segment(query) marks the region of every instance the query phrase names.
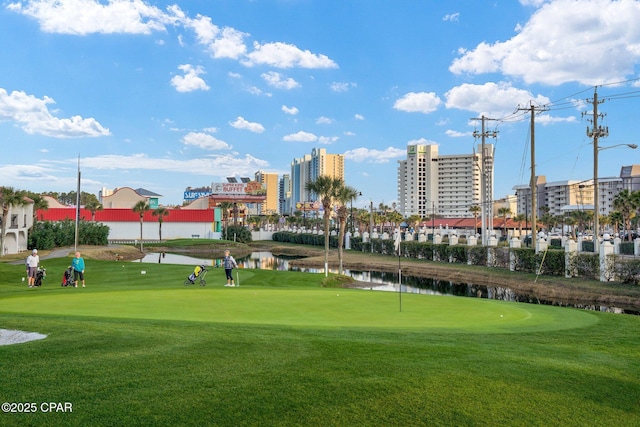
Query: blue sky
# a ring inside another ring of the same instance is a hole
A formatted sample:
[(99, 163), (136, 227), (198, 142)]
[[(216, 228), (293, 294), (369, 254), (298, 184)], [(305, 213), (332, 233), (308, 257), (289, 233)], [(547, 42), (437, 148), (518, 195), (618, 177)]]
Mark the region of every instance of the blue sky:
[[(629, 0), (492, 0), (441, 1), (437, 0), (218, 0), (194, 1), (121, 0), (0, 0), (0, 184), (33, 191), (74, 191), (78, 156), (81, 162), (82, 190), (96, 193), (103, 187), (142, 187), (163, 195), (162, 204), (181, 204), (184, 189), (222, 181), (228, 176), (253, 177), (257, 170), (289, 174), (291, 161), (320, 147), (345, 156), (346, 182), (364, 194), (354, 205), (390, 204), (397, 199), (397, 160), (404, 158), (408, 143), (436, 143), (441, 154), (471, 153), (478, 142), (472, 135), (481, 125), (472, 118), (488, 116), (487, 130), (497, 130), (495, 158), (495, 198), (513, 193), (512, 186), (529, 183), (530, 117), (518, 109), (534, 104), (547, 110), (535, 116), (536, 171), (549, 181), (590, 179), (593, 174), (593, 148), (586, 134), (595, 87), (602, 102), (600, 123), (609, 127), (609, 137), (600, 141), (601, 146), (639, 143), (640, 2)], [(618, 176), (621, 166), (640, 162), (640, 150), (617, 148), (599, 153), (599, 176)]]

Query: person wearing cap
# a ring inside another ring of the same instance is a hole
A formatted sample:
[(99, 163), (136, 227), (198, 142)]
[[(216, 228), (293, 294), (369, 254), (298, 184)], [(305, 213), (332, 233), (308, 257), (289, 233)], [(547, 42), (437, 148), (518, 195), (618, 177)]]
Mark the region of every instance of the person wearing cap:
[(37, 275), (37, 271), (39, 264), (39, 258), (37, 249), (33, 249), (32, 254), (27, 257), (26, 262), (26, 268), (28, 279), (28, 284), (30, 288), (34, 287), (36, 275)]

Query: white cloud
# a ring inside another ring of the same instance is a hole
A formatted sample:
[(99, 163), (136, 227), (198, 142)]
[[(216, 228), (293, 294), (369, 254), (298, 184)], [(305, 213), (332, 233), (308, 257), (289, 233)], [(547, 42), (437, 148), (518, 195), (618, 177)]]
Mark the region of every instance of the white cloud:
[(69, 118), (58, 118), (53, 116), (49, 110), (47, 104), (55, 104), (54, 100), (46, 96), (40, 99), (21, 91), (14, 91), (10, 94), (4, 89), (0, 87), (0, 121), (10, 121), (18, 123), (27, 134), (39, 134), (56, 138), (71, 138), (104, 136), (111, 135), (110, 131), (93, 118), (83, 118), (77, 115)]
[(233, 122), (228, 123), (233, 127), (237, 129), (247, 130), (256, 133), (263, 133), (265, 129), (260, 123), (250, 122), (240, 116)]
[[(97, 0), (32, 0), (9, 3), (7, 9), (34, 18), (44, 32), (80, 35), (100, 33), (150, 34), (154, 32), (166, 32), (168, 27), (183, 27), (194, 32), (196, 39), (213, 58), (227, 58), (241, 61), (245, 66), (266, 65), (278, 68), (290, 68), (323, 69), (338, 68), (337, 64), (326, 55), (313, 53), (308, 50), (303, 50), (294, 45), (281, 42), (253, 43), (253, 50), (249, 54), (245, 40), (249, 34), (230, 27), (220, 27), (212, 22), (210, 17), (198, 14), (195, 18), (190, 18), (175, 4), (167, 7), (165, 11), (149, 5), (143, 0), (109, 0), (106, 5)], [(178, 43), (184, 46), (184, 38), (180, 33)]]
[(318, 140), (318, 137), (312, 133), (307, 132), (303, 131), (299, 131), (298, 133), (286, 135), (283, 137), (283, 141), (290, 142), (314, 142)]
[(340, 92), (345, 92), (349, 90), (349, 88), (355, 87), (358, 85), (355, 83), (338, 82), (334, 82), (330, 84), (330, 88), (333, 92), (342, 93)]
[(455, 59), (448, 69), (455, 74), (501, 73), (505, 75), (521, 78), (525, 83), (542, 83), (550, 85), (558, 85), (569, 82), (576, 82), (587, 85), (595, 85), (620, 81), (636, 74), (635, 64), (640, 60), (640, 33), (637, 29), (637, 24), (640, 20), (640, 2), (627, 0), (618, 1), (602, 0), (558, 0), (546, 3), (530, 1), (525, 3), (541, 6), (521, 28), (518, 34), (506, 41), (493, 43), (482, 42), (471, 50), (461, 49), (459, 58)]
[(271, 86), (280, 89), (288, 89), (288, 90), (300, 87), (300, 84), (291, 78), (284, 78), (280, 73), (271, 71), (271, 72), (264, 73), (260, 76)]
[[(139, 153), (127, 156), (121, 155), (104, 155), (82, 158), (82, 166), (87, 169), (104, 170), (144, 170), (161, 171), (182, 174), (186, 171), (190, 173), (206, 176), (231, 176), (235, 175), (248, 176), (253, 176), (256, 170), (268, 168), (269, 162), (259, 159), (250, 155), (238, 156), (231, 154), (218, 155), (214, 154), (207, 155), (187, 160), (183, 160), (172, 158), (164, 158), (150, 157), (146, 154)], [(72, 163), (78, 159), (67, 161)]]
[(351, 160), (360, 163), (364, 162), (371, 163), (378, 163), (380, 164), (387, 163), (392, 159), (401, 158), (406, 156), (406, 149), (400, 149), (393, 147), (389, 147), (384, 150), (370, 149), (363, 147), (349, 150), (344, 153), (345, 159)]
[(304, 51), (293, 45), (280, 42), (275, 42), (262, 44), (254, 42), (253, 51), (246, 55), (246, 59), (241, 62), (247, 66), (262, 65), (266, 65), (278, 68), (288, 68), (297, 67), (311, 69), (318, 69), (337, 68), (337, 64), (325, 55), (314, 54), (307, 50)]
[(443, 21), (456, 22), (460, 21), (459, 20), (460, 14), (459, 12), (457, 13), (448, 14), (443, 17)]
[(445, 133), (447, 136), (456, 138), (461, 137), (469, 137), (473, 135), (473, 132), (461, 132), (453, 130), (446, 130)]
[(297, 115), (299, 112), (298, 108), (294, 107), (288, 107), (284, 105), (282, 107), (282, 111), (290, 115)]
[(246, 89), (246, 90), (253, 95), (260, 96), (272, 97), (272, 93), (263, 91), (259, 88), (254, 86), (252, 86)]
[(561, 117), (550, 116), (549, 114), (538, 114), (535, 120), (536, 124), (547, 125), (558, 123), (574, 123), (578, 120), (575, 116)]
[(442, 102), (436, 94), (432, 92), (428, 93), (424, 92), (417, 93), (411, 92), (406, 94), (395, 102), (393, 108), (401, 111), (412, 112), (418, 112), (426, 114), (436, 111), (438, 107)]
[(546, 97), (539, 95), (535, 96), (530, 92), (526, 90), (515, 88), (509, 83), (504, 82), (496, 83), (490, 82), (482, 85), (464, 84), (453, 88), (445, 94), (447, 108), (454, 108), (473, 112), (479, 115), (483, 115), (494, 118), (501, 118), (513, 113), (518, 105), (529, 105), (531, 100), (538, 105), (550, 104), (550, 100)]
[(524, 6), (531, 6), (538, 7), (545, 3), (549, 2), (551, 0), (519, 0), (520, 3)]
[(188, 146), (195, 146), (207, 150), (218, 150), (229, 149), (233, 148), (229, 144), (210, 135), (205, 133), (191, 132), (186, 135), (182, 138), (182, 143)]
[(360, 114), (355, 114), (354, 118), (357, 120), (365, 120), (364, 116)]
[(421, 137), (421, 138), (410, 140), (407, 143), (407, 145), (419, 145), (417, 144), (424, 145), (438, 145), (438, 143), (434, 141)]
[(175, 87), (178, 92), (190, 92), (198, 90), (209, 90), (209, 87), (203, 79), (198, 75), (205, 73), (204, 69), (200, 66), (194, 67), (189, 64), (184, 64), (177, 67), (186, 74), (183, 76), (174, 76), (171, 80), (171, 84)]
[(197, 40), (200, 44), (204, 45), (214, 58), (224, 58), (237, 59), (245, 54), (247, 49), (245, 44), (244, 39), (248, 34), (229, 27), (226, 27), (221, 30), (217, 25), (213, 24), (210, 17), (201, 15), (197, 15), (195, 19), (184, 19), (185, 27), (190, 28), (195, 32)]
[(316, 124), (330, 124), (334, 122), (334, 120), (330, 118), (322, 116), (316, 120)]
[(38, 21), (42, 30), (46, 32), (80, 35), (103, 33), (149, 34), (155, 31), (164, 31), (166, 25), (172, 25), (176, 20), (176, 13), (180, 9), (172, 7), (167, 14), (156, 7), (149, 5), (141, 0), (117, 1), (110, 1), (107, 5), (94, 0), (33, 0), (29, 1), (10, 3), (7, 9), (32, 17)]
[(331, 144), (338, 141), (339, 139), (340, 138), (335, 136), (331, 137), (322, 136), (318, 138), (318, 142), (321, 144)]

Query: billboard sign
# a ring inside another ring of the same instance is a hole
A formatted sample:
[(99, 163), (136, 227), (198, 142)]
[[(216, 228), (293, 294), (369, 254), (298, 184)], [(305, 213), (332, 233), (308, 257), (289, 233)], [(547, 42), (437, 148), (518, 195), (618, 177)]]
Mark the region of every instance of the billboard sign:
[(211, 196), (211, 192), (203, 191), (185, 191), (184, 194), (184, 200), (190, 201), (205, 197)]
[(256, 181), (249, 181), (251, 182), (231, 183), (212, 183), (212, 195), (241, 195), (252, 194), (257, 195), (264, 194), (265, 190), (262, 184)]
[(297, 210), (308, 211), (319, 210), (321, 207), (320, 203), (316, 201), (317, 202), (296, 202), (295, 206)]

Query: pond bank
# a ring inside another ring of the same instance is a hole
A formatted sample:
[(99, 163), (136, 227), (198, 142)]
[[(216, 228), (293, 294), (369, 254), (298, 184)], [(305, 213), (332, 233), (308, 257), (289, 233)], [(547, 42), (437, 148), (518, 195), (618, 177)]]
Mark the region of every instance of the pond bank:
[[(612, 306), (640, 310), (640, 286), (595, 281), (576, 278), (571, 279), (555, 276), (540, 276), (536, 279), (534, 274), (511, 272), (503, 269), (443, 263), (401, 258), (400, 265), (403, 275), (451, 281), (455, 283), (462, 283), (509, 288), (521, 294), (535, 295), (538, 299), (561, 301), (568, 305), (576, 304), (581, 305)], [(290, 265), (297, 267), (324, 268), (324, 249), (306, 246), (284, 245), (277, 242), (255, 242), (250, 245), (255, 249), (268, 250), (275, 255), (304, 256), (305, 258), (291, 260)], [(371, 270), (389, 272), (398, 272), (398, 257), (350, 251), (344, 251), (343, 268), (351, 270), (366, 271)], [(338, 250), (330, 250), (329, 261), (330, 268), (338, 268)]]

